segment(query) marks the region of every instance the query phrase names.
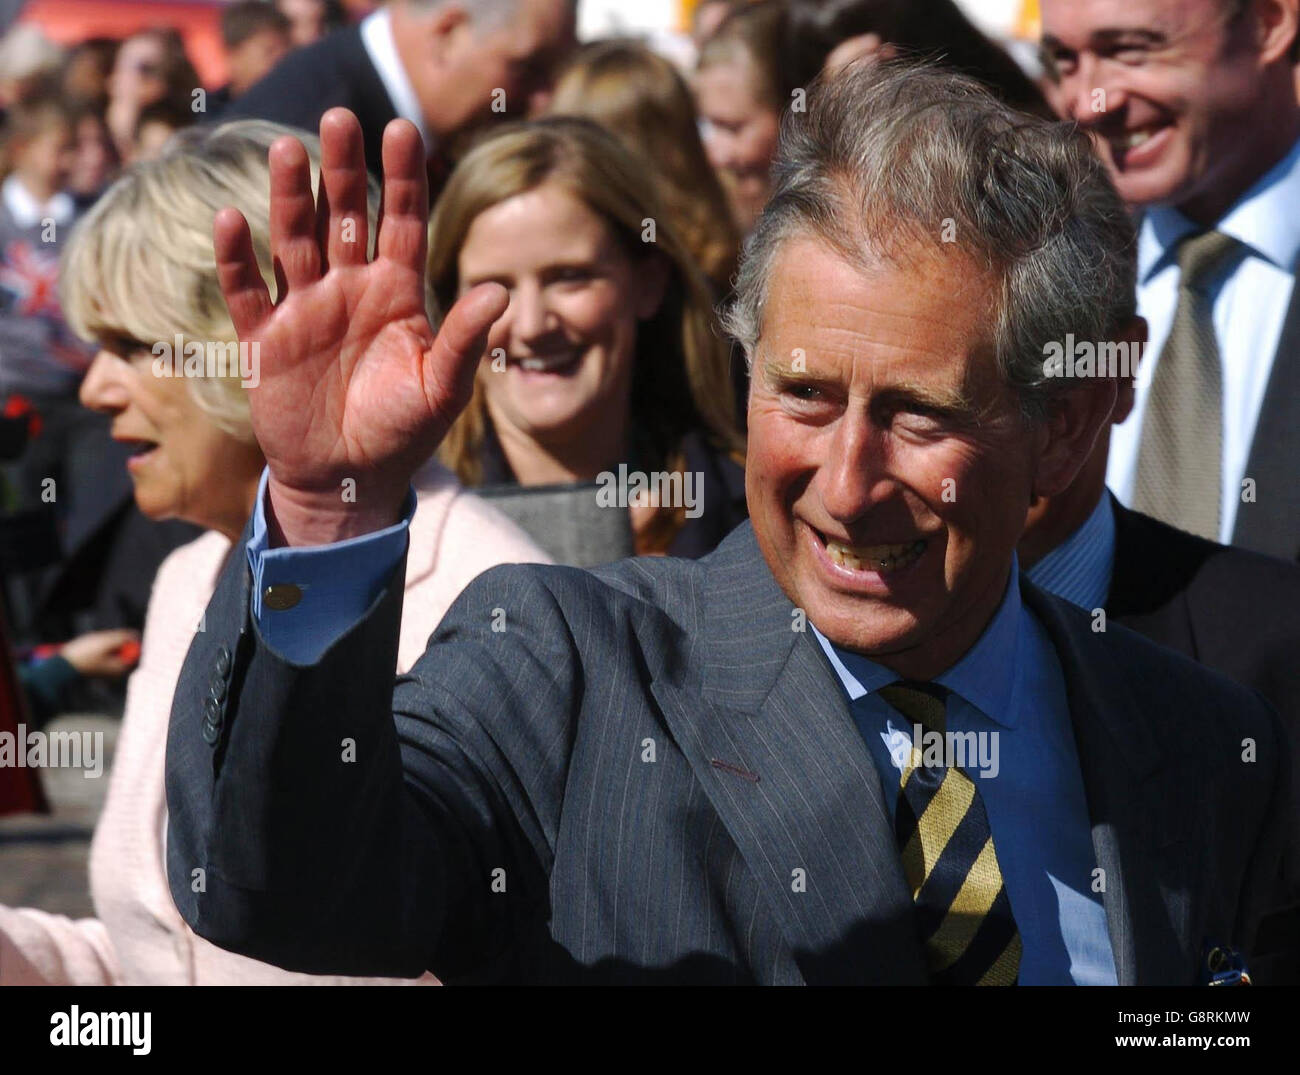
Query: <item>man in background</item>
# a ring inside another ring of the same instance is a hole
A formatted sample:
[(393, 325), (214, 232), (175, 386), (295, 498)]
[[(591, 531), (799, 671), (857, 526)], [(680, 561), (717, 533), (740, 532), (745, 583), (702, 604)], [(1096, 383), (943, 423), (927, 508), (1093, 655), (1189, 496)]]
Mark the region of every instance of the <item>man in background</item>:
[(360, 23), (295, 52), (237, 102), (222, 118), (263, 118), (314, 131), (329, 108), (343, 106), (357, 114), (364, 134), (366, 158), (372, 171), (379, 172), (382, 130), (392, 118), (404, 118), (416, 125), (430, 158), (454, 156), (453, 140), (496, 116), (519, 116), (538, 109), (549, 92), (557, 65), (576, 44), (573, 0), (395, 0)]
[(1124, 201), (1143, 210), (1139, 240), (1138, 308), (1150, 328), (1150, 347), (1139, 368), (1133, 413), (1113, 434), (1106, 482), (1124, 504), (1203, 537), (1294, 560), (1300, 553), (1300, 306), (1293, 289), (1300, 236), (1300, 110), (1296, 89), (1298, 0), (1043, 0), (1043, 52), (1060, 112), (1089, 129)]
[(212, 109), (223, 108), (268, 74), (292, 48), (289, 20), (278, 10), (262, 0), (243, 0), (224, 9), (221, 19), (221, 31), (230, 81), (222, 89), (211, 95)]

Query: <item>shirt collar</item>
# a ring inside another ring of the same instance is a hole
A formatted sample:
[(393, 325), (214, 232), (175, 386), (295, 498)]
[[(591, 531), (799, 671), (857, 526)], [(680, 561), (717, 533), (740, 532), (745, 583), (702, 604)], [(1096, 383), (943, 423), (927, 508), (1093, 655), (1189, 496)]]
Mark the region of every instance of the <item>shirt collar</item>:
[(52, 219), (56, 225), (65, 225), (71, 222), (75, 213), (75, 204), (70, 195), (65, 192), (56, 193), (48, 202), (40, 203), (29, 191), (16, 174), (11, 174), (0, 188), (0, 194), (6, 207), (19, 227), (25, 229), (34, 227), (46, 219)]
[(1110, 589), (1116, 541), (1116, 528), (1113, 507), (1109, 494), (1103, 494), (1089, 516), (1073, 534), (1027, 570), (1026, 574), (1034, 584), (1086, 610), (1104, 607)]
[[(1296, 142), (1287, 155), (1238, 199), (1216, 225), (1215, 229), (1238, 240), (1259, 256), (1288, 272), (1292, 272), (1300, 256), (1300, 215), (1294, 211), (1300, 200), (1300, 141)], [(1179, 242), (1186, 236), (1202, 229), (1175, 208), (1156, 205), (1145, 212), (1139, 232), (1138, 253), (1139, 283), (1146, 283), (1152, 275), (1170, 263)]]
[(413, 85), (398, 55), (393, 38), (390, 9), (383, 7), (368, 16), (360, 23), (360, 33), (363, 45), (399, 117), (408, 120), (416, 126), (424, 143), (427, 155), (432, 156), (435, 148), (429, 132)]
[[(1013, 554), (1009, 579), (1001, 604), (979, 639), (954, 665), (934, 680), (976, 707), (990, 719), (1007, 728), (1015, 727), (1017, 720), (1015, 701), (1019, 665), (1020, 623), (1023, 609), (1018, 582), (1018, 563)], [(813, 626), (813, 631), (852, 702), (900, 679), (896, 673), (864, 656), (834, 645)]]

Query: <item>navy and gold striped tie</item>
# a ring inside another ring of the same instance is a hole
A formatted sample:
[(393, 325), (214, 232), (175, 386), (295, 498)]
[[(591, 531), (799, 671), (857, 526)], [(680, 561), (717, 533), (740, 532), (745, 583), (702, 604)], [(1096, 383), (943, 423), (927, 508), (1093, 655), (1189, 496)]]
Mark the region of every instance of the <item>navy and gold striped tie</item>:
[[(961, 768), (923, 764), (921, 751), (915, 741), (902, 773), (895, 817), (895, 832), (907, 881), (912, 891), (916, 921), (934, 985), (1017, 985), (1021, 953), (1021, 941), (1008, 899), (985, 808), (974, 782)], [(880, 689), (881, 697), (912, 723), (942, 735), (945, 731), (946, 689), (930, 683), (902, 682)]]

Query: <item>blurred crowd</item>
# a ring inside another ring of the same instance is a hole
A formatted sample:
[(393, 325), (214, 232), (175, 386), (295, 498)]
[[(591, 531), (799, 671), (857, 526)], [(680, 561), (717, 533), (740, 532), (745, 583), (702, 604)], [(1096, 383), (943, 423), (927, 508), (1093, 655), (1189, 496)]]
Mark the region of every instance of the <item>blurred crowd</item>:
[[(1179, 240), (1243, 211), (1272, 242), (1238, 243), (1216, 266), (1216, 287), (1236, 290), (1236, 306), (1215, 311), (1224, 361), (1252, 352), (1209, 389), (1222, 419), (1209, 507), (1192, 517), (1141, 497), (1141, 419), (1156, 413), (1161, 381), (1139, 373), (1120, 393), (1113, 456), (1102, 443), (1076, 495), (1030, 518), (1021, 566), (1041, 561), (1095, 520), (1106, 479), (1120, 500), (1211, 541), (1294, 560), (1300, 555), (1300, 502), (1261, 532), (1236, 517), (1243, 480), (1266, 473), (1299, 489), (1300, 452), (1277, 464), (1256, 430), (1297, 448), (1277, 398), (1300, 354), (1300, 318), (1288, 310), (1300, 237), (1300, 84), (1291, 43), (1277, 56), (1237, 40), (1220, 0), (1134, 0), (1153, 24), (1104, 41), (1088, 25), (1094, 0), (1063, 4), (1032, 63), (981, 32), (954, 0), (702, 0), (684, 7), (689, 48), (671, 56), (632, 36), (578, 42), (573, 5), (563, 0), (400, 0), (387, 4), (323, 0), (235, 0), (219, 16), (227, 81), (205, 87), (162, 3), (156, 27), (57, 46), (32, 22), (14, 24), (0, 44), (0, 549), (6, 629), (31, 723), (70, 709), (147, 711), (157, 739), (189, 636), (253, 505), (264, 466), (245, 398), (256, 369), (212, 371), (211, 354), (238, 342), (214, 262), (213, 221), (225, 206), (239, 207), (264, 277), (278, 278), (271, 260), (267, 157), (291, 130), (314, 177), (322, 167), (317, 125), (331, 107), (359, 117), (375, 216), (384, 126), (404, 118), (421, 134), (430, 186), (429, 303), (436, 323), (473, 284), (497, 281), (512, 293), (508, 313), (494, 326), (470, 402), (415, 491), (441, 529), (413, 536), (411, 562), (445, 574), (408, 629), (420, 645), (473, 566), (535, 557), (588, 566), (631, 554), (704, 557), (745, 517), (746, 364), (724, 321), (741, 251), (771, 197), (781, 124), (797, 123), (814, 79), (847, 66), (922, 58), (968, 75), (1017, 111), (1086, 127), (1136, 225), (1134, 304), (1149, 321), (1153, 350), (1177, 332)], [(100, 938), (78, 958), (85, 977), (173, 980), (163, 955), (144, 952), (130, 967)], [(1183, 81), (1160, 86), (1152, 34), (1175, 40), (1171, 17), (1211, 44), (1181, 56)], [(609, 504), (596, 496), (618, 468), (680, 479)], [(1189, 128), (1191, 151), (1152, 177), (1141, 158)], [(1213, 88), (1217, 77), (1259, 103), (1251, 126)], [(127, 701), (125, 675), (141, 660), (140, 635), (149, 672)], [(1272, 681), (1279, 709), (1296, 707), (1294, 679)], [(28, 952), (26, 969), (38, 979), (50, 965)], [(161, 797), (161, 768), (140, 775)]]
[[(453, 301), (469, 262), (475, 278), (511, 278), (539, 301), (499, 327), (492, 349), (549, 351), (556, 342), (534, 337), (553, 295), (564, 323), (621, 314), (623, 340), (578, 385), (540, 396), (526, 378), (482, 378), (474, 404), (442, 452), (461, 482), (484, 487), (561, 557), (588, 564), (628, 552), (703, 555), (743, 516), (744, 369), (717, 325), (743, 239), (767, 200), (781, 114), (816, 74), (873, 54), (942, 53), (1019, 107), (1044, 113), (1047, 105), (1031, 78), (946, 0), (914, 18), (902, 4), (702, 1), (689, 9), (686, 64), (629, 37), (577, 43), (569, 5), (529, 2), (494, 34), (426, 26), (429, 3), (237, 0), (220, 11), (226, 82), (203, 86), (180, 33), (165, 19), (120, 38), (97, 36), (56, 46), (35, 23), (18, 21), (0, 43), (1, 240), (0, 391), (11, 448), (3, 462), (5, 596), (11, 645), (18, 646), (38, 713), (70, 705), (113, 710), (121, 706), (120, 658), (123, 639), (142, 627), (152, 580), (164, 557), (212, 523), (208, 511), (149, 494), (150, 478), (114, 411), (121, 406), (91, 364), (97, 353), (123, 356), (155, 337), (220, 338), (202, 281), (178, 279), (163, 268), (167, 256), (204, 266), (211, 215), (221, 205), (199, 206), (189, 188), (162, 195), (175, 220), (169, 229), (137, 203), (120, 211), (119, 229), (150, 231), (160, 257), (138, 253), (138, 277), (121, 249), (97, 249), (93, 280), (58, 282), (69, 239), (88, 213), (105, 232), (115, 223), (97, 202), (120, 176), (166, 184), (164, 158), (179, 147), (197, 147), (224, 122), (259, 118), (312, 133), (326, 108), (343, 104), (362, 119), (370, 168), (377, 173), (382, 127), (397, 115), (413, 121), (425, 139), (436, 207), (431, 266), (437, 303)], [(680, 474), (702, 472), (723, 491), (700, 512), (633, 502), (624, 517), (586, 516), (577, 488), (620, 460)], [(608, 298), (590, 281), (553, 282), (558, 245), (592, 278), (607, 267), (609, 242), (637, 255), (644, 220), (653, 220), (669, 268), (652, 304), (634, 255)], [(596, 125), (538, 125), (471, 154), (469, 147), (505, 122), (545, 116), (582, 118)], [(526, 196), (539, 204), (527, 216), (536, 240), (531, 258), (516, 223)], [(81, 634), (98, 641), (56, 654), (60, 643)], [(512, 497), (513, 488), (551, 488), (552, 496)], [(437, 63), (431, 50), (454, 43), (453, 63)], [(551, 370), (567, 356), (545, 353), (537, 368)], [(190, 486), (193, 500), (221, 499)], [(65, 664), (88, 647), (96, 658)]]

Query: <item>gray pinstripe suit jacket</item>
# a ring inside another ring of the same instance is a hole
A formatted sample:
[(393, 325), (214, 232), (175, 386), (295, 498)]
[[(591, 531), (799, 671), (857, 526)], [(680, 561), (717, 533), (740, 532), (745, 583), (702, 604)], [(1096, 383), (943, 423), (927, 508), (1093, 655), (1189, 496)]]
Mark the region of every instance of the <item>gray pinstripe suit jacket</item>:
[[(392, 586), (315, 666), (292, 666), (263, 643), (249, 618), (247, 558), (237, 546), (192, 647), (176, 695), (168, 747), (168, 873), (178, 907), (200, 936), (255, 957), (304, 971), (412, 976), (430, 968), (446, 980), (773, 983), (923, 983), (925, 972), (878, 776), (831, 669), (810, 633), (801, 633), (746, 523), (704, 560), (634, 559), (594, 571), (524, 565), (494, 569), (468, 587), (410, 674), (392, 683), (402, 586)], [(1289, 783), (1274, 713), (1254, 694), (1119, 627), (1094, 634), (1088, 617), (1024, 583), (1024, 595), (1053, 638), (1065, 673), (1120, 983), (1193, 983), (1203, 942), (1246, 944), (1278, 860), (1278, 814)], [(1255, 741), (1257, 761), (1242, 763), (1243, 739)]]

